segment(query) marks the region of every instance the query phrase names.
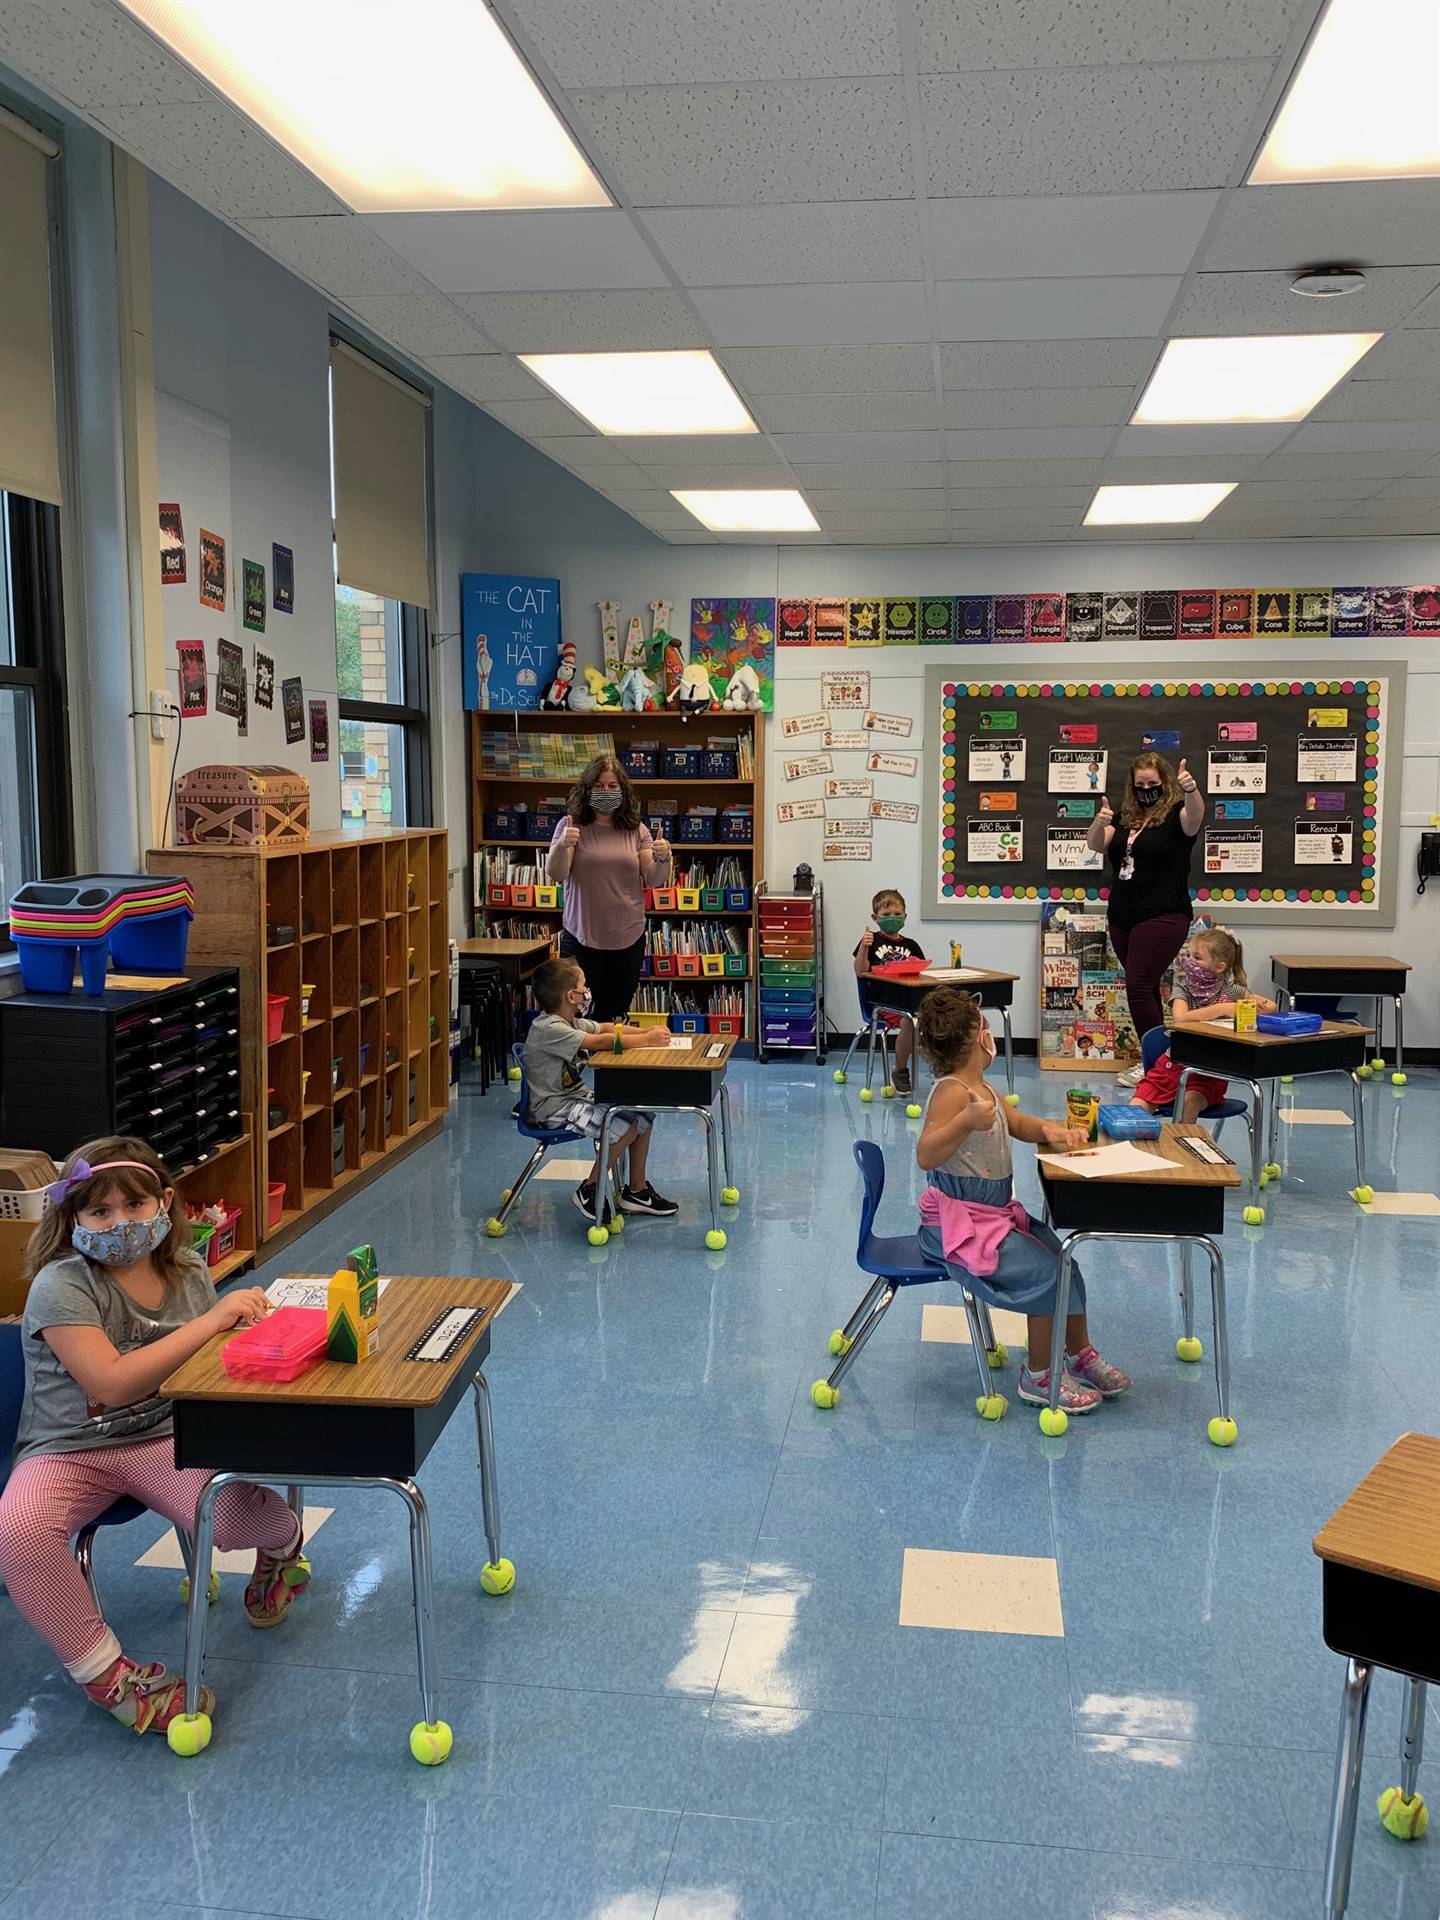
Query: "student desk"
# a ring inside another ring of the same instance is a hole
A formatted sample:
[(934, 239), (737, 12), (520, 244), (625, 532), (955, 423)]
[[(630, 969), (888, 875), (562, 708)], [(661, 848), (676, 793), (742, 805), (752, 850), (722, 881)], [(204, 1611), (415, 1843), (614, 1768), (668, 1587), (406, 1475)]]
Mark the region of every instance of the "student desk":
[(524, 983), (550, 955), (552, 943), (547, 936), (530, 938), (482, 937), (468, 938), (457, 943), (460, 964), (463, 971), (467, 960), (489, 960), (499, 967), (508, 984), (514, 987)]
[[(607, 1168), (614, 1119), (637, 1108), (658, 1112), (689, 1113), (699, 1118), (705, 1131), (711, 1224), (705, 1243), (712, 1251), (724, 1248), (727, 1238), (720, 1221), (720, 1204), (737, 1205), (741, 1196), (733, 1181), (729, 1093), (724, 1074), (736, 1041), (732, 1037), (707, 1034), (666, 1036), (656, 1047), (628, 1048), (621, 1054), (598, 1052), (591, 1055), (596, 1103), (606, 1108), (600, 1143), (601, 1168)], [(718, 1099), (725, 1184), (722, 1192), (717, 1165), (714, 1107)], [(596, 1184), (596, 1228), (600, 1228), (607, 1182), (602, 1179)], [(688, 1038), (687, 1048), (671, 1048), (669, 1039)]]
[(955, 986), (975, 996), (982, 1008), (998, 1009), (1002, 1020), (1006, 1069), (1007, 1097), (1015, 1094), (1011, 1010), (1016, 974), (967, 967), (959, 970), (964, 978), (946, 977), (952, 970), (940, 970), (941, 978), (934, 972), (898, 976), (866, 971), (858, 975), (870, 1006), (900, 1012), (913, 1023), (922, 998), (937, 987)]
[(1381, 1795), (1382, 1821), (1402, 1838), (1418, 1837), (1417, 1781), (1422, 1755), (1427, 1683), (1440, 1684), (1440, 1437), (1410, 1433), (1399, 1438), (1314, 1538), (1313, 1549), (1322, 1562), (1323, 1636), (1327, 1646), (1347, 1659), (1325, 1875), (1325, 1910), (1328, 1920), (1339, 1920), (1347, 1908), (1371, 1673), (1376, 1665), (1398, 1672), (1406, 1678), (1400, 1759), (1401, 1785)]
[[(1350, 1076), (1357, 1183), (1351, 1194), (1361, 1205), (1374, 1197), (1366, 1182), (1364, 1116), (1357, 1070), (1363, 1065), (1371, 1029), (1350, 1023), (1325, 1022), (1315, 1033), (1290, 1036), (1254, 1032), (1237, 1033), (1229, 1019), (1176, 1025), (1170, 1032), (1170, 1056), (1181, 1070), (1174, 1110), (1182, 1114), (1191, 1071), (1242, 1082), (1250, 1088), (1253, 1101), (1250, 1190), (1243, 1217), (1247, 1225), (1260, 1225), (1265, 1218), (1259, 1190), (1281, 1176), (1275, 1157), (1278, 1116), (1277, 1080), (1339, 1072)], [(1267, 1084), (1270, 1088), (1268, 1134), (1265, 1125)]]
[(1406, 1082), (1403, 1047), (1403, 1002), (1411, 964), (1386, 956), (1340, 955), (1273, 955), (1271, 963), (1272, 980), (1277, 988), (1277, 1000), (1283, 1009), (1308, 995), (1341, 996), (1373, 1000), (1376, 1024), (1374, 1058), (1357, 1068), (1362, 1078), (1383, 1066), (1383, 1004), (1386, 999), (1393, 1001), (1395, 1020), (1395, 1069), (1392, 1083), (1403, 1086)]
[[(213, 1502), (221, 1487), (237, 1480), (287, 1488), (298, 1512), (303, 1484), (383, 1486), (397, 1492), (409, 1509), (418, 1669), (423, 1715), (410, 1737), (414, 1756), (435, 1765), (449, 1753), (451, 1734), (435, 1712), (432, 1566), (428, 1509), (414, 1477), (468, 1390), (474, 1395), (483, 1518), (490, 1559), (480, 1579), (486, 1591), (503, 1592), (513, 1585), (514, 1569), (501, 1558), (498, 1497), (489, 1393), (482, 1366), (490, 1351), (490, 1326), (518, 1287), (504, 1279), (393, 1276), (382, 1295), (379, 1353), (356, 1366), (325, 1361), (288, 1383), (232, 1379), (224, 1371), (221, 1352), (234, 1330), (211, 1340), (164, 1382), (160, 1391), (173, 1400), (176, 1467), (213, 1469), (198, 1503), (188, 1608), (184, 1673), (188, 1714), (198, 1712), (213, 1541)], [(481, 1315), (447, 1359), (431, 1362), (408, 1359), (408, 1350), (444, 1310), (457, 1306), (480, 1309)], [(197, 1752), (209, 1742), (210, 1723), (202, 1716), (170, 1734), (176, 1752)]]
[(1223, 1257), (1215, 1238), (1223, 1232), (1225, 1193), (1241, 1185), (1240, 1173), (1227, 1158), (1214, 1165), (1195, 1157), (1179, 1143), (1186, 1136), (1214, 1145), (1201, 1127), (1162, 1122), (1158, 1140), (1132, 1143), (1156, 1162), (1154, 1173), (1091, 1177), (1037, 1161), (1047, 1217), (1062, 1241), (1051, 1356), (1051, 1404), (1041, 1412), (1041, 1430), (1051, 1435), (1065, 1432), (1067, 1417), (1058, 1406), (1074, 1250), (1086, 1241), (1131, 1240), (1181, 1245), (1181, 1294), (1184, 1332), (1175, 1349), (1180, 1360), (1199, 1361), (1202, 1350), (1193, 1330), (1194, 1310), (1189, 1258), (1191, 1246), (1199, 1246), (1209, 1258), (1218, 1416), (1209, 1422), (1209, 1439), (1219, 1447), (1233, 1444), (1237, 1429), (1229, 1411), (1228, 1337)]

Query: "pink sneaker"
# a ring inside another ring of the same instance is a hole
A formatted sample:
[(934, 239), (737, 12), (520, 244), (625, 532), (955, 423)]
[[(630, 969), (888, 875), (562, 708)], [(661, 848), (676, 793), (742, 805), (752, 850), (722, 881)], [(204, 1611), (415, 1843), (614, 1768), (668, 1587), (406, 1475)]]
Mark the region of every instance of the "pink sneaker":
[(245, 1591), (244, 1607), (251, 1626), (263, 1629), (274, 1627), (283, 1620), (292, 1602), (303, 1592), (311, 1577), (311, 1564), (303, 1555), (303, 1535), (289, 1555), (275, 1557), (264, 1550), (257, 1550), (256, 1566)]
[[(1093, 1411), (1101, 1402), (1101, 1393), (1075, 1377), (1067, 1370), (1063, 1373), (1060, 1388), (1059, 1407), (1068, 1414), (1079, 1415)], [(1017, 1391), (1020, 1399), (1031, 1404), (1048, 1406), (1050, 1399), (1050, 1370), (1033, 1371), (1026, 1365), (1021, 1368)]]
[[(83, 1687), (88, 1696), (133, 1732), (165, 1734), (172, 1719), (184, 1712), (185, 1688), (183, 1678), (169, 1675), (162, 1664), (140, 1666), (122, 1656), (104, 1675)], [(208, 1687), (200, 1687), (200, 1711), (210, 1716), (214, 1710), (214, 1695)]]
[(1077, 1380), (1092, 1388), (1103, 1398), (1117, 1397), (1130, 1389), (1133, 1384), (1131, 1377), (1109, 1363), (1091, 1344), (1075, 1355), (1066, 1354), (1066, 1371)]

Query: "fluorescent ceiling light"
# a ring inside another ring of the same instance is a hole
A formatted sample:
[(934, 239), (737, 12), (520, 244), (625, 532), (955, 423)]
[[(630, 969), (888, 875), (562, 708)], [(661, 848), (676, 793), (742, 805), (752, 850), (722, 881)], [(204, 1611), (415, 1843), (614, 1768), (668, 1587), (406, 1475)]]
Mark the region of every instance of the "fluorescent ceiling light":
[(1134, 425), (1282, 422), (1302, 420), (1383, 336), (1378, 333), (1353, 333), (1170, 339), (1132, 419)]
[(749, 434), (759, 431), (730, 382), (708, 350), (519, 355), (523, 364), (600, 432), (608, 435)]
[(1332, 0), (1290, 84), (1249, 177), (1250, 184), (1440, 176), (1440, 116), (1436, 109), (1436, 77), (1440, 70), (1440, 10), (1433, 0)]
[(1163, 485), (1106, 485), (1098, 488), (1083, 522), (1086, 526), (1196, 522), (1203, 520), (1235, 488), (1236, 482), (1216, 482)]
[(489, 11), (479, 0), (122, 0), (135, 17), (357, 211), (608, 207), (608, 195)]
[(672, 490), (673, 497), (707, 529), (717, 532), (819, 532), (819, 525), (801, 494), (795, 489), (759, 489), (687, 490)]

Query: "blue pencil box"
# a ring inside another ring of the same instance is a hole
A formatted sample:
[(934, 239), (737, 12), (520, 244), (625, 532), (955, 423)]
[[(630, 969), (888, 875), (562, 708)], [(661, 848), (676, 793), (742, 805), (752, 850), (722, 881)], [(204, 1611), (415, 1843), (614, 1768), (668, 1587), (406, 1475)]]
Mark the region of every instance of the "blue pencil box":
[(1101, 1103), (1098, 1110), (1098, 1128), (1113, 1141), (1157, 1139), (1162, 1131), (1159, 1117), (1138, 1106)]
[(1262, 1014), (1257, 1015), (1257, 1030), (1264, 1033), (1287, 1036), (1305, 1035), (1318, 1032), (1323, 1024), (1322, 1016), (1311, 1012), (1293, 1011), (1284, 1013)]

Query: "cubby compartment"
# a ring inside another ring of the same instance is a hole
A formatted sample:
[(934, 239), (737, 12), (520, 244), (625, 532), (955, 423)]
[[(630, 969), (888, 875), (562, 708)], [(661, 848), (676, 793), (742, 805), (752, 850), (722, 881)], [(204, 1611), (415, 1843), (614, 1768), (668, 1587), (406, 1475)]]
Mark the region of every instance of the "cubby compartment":
[(358, 929), (347, 931), (336, 931), (331, 944), (332, 986), (331, 1017), (357, 1009), (359, 1000), (360, 948), (360, 933)]
[(412, 1058), (422, 1050), (428, 1039), (428, 989), (425, 982), (417, 980), (408, 987), (406, 998), (407, 1020), (407, 1051)]
[(403, 1064), (408, 1046), (406, 1027), (406, 996), (404, 988), (386, 996), (383, 1010), (384, 1028), (382, 1039), (381, 1069), (385, 1070)]
[(358, 850), (359, 924), (363, 927), (379, 923), (384, 917), (384, 848), (379, 845), (362, 845)]
[(328, 939), (332, 926), (330, 862), (328, 852), (309, 852), (301, 857), (301, 939), (313, 941)]
[[(300, 857), (296, 855), (271, 860), (266, 863), (264, 902), (265, 944), (268, 954), (272, 955), (299, 942), (301, 927), (301, 892)], [(284, 937), (287, 928), (290, 936), (288, 940)]]
[(333, 1187), (335, 1179), (332, 1162), (332, 1109), (327, 1107), (305, 1121), (303, 1129), (303, 1175), (306, 1204), (312, 1204), (329, 1193)]
[(386, 986), (384, 925), (381, 920), (362, 925), (359, 937), (359, 958), (357, 983), (357, 1004), (363, 1008), (378, 1001), (383, 995)]
[(405, 1070), (403, 1062), (385, 1074), (383, 1084), (385, 1097), (383, 1111), (387, 1142), (393, 1142), (403, 1137), (408, 1129), (405, 1114), (404, 1088), (405, 1084)]
[(336, 847), (331, 849), (329, 857), (331, 878), (332, 930), (338, 931), (356, 926), (359, 918), (358, 887), (359, 847)]
[[(344, 1094), (357, 1088), (359, 1083), (359, 1013), (353, 1010), (336, 1018), (332, 1025), (331, 1055), (332, 1097), (337, 1099)], [(338, 1060), (338, 1078), (335, 1064)]]
[(403, 842), (385, 845), (385, 910), (387, 917), (403, 913), (405, 909), (405, 878), (407, 870), (407, 852)]
[[(283, 1227), (298, 1214), (304, 1204), (303, 1159), (304, 1130), (296, 1125), (268, 1145), (268, 1180), (270, 1184), (284, 1184), (282, 1216), (276, 1226)], [(277, 1228), (267, 1228), (271, 1233)]]
[(383, 1005), (378, 1003), (360, 1009), (360, 1070), (359, 1085), (364, 1086), (375, 1080), (384, 1071)]

